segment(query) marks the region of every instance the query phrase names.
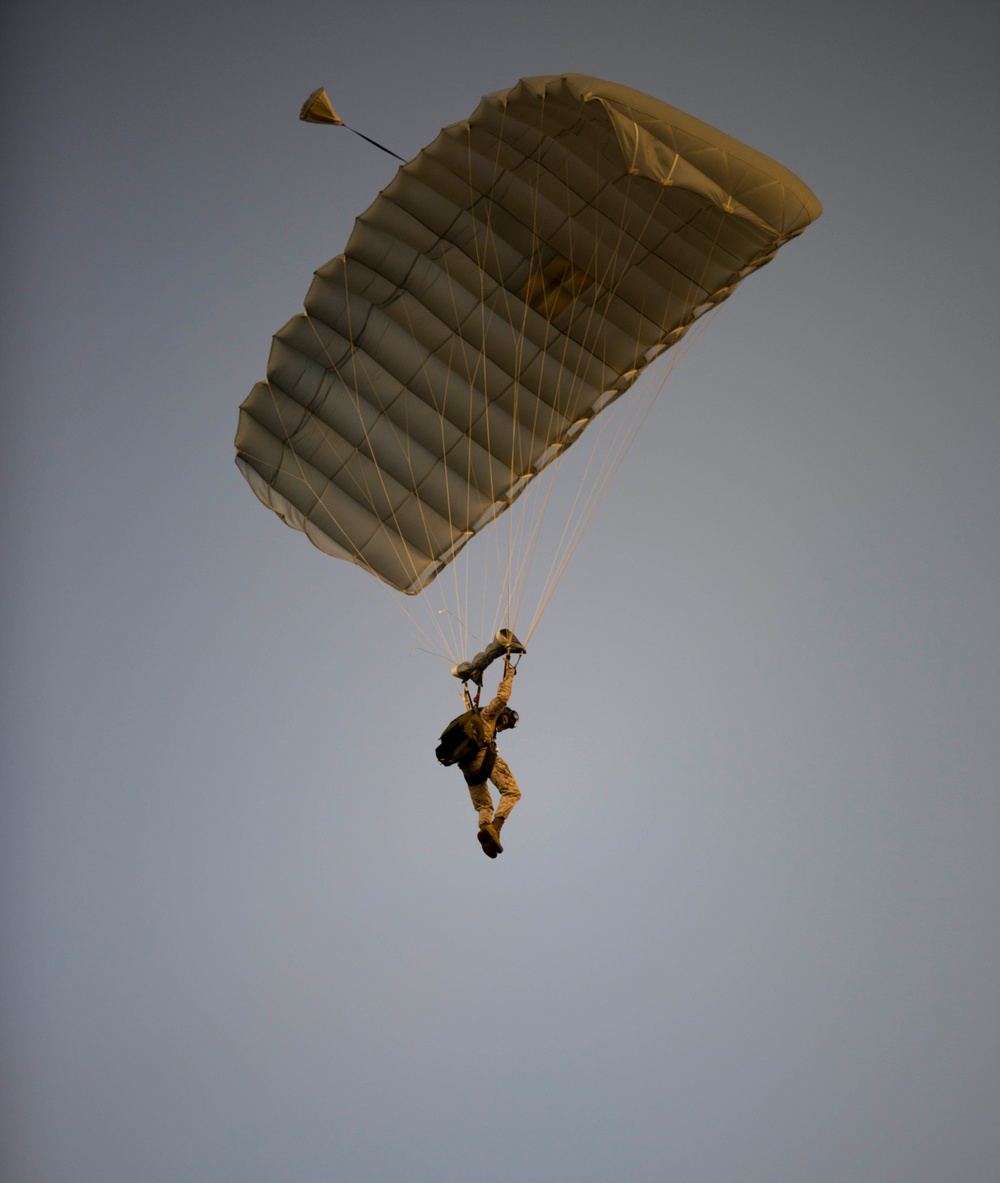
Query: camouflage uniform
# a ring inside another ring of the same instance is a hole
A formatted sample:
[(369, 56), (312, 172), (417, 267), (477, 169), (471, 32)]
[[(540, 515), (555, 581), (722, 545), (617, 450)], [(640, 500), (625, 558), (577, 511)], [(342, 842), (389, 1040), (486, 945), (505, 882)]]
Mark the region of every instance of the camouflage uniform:
[[(468, 785), (473, 806), (477, 810), (480, 828), (493, 823), (498, 831), (522, 794), (506, 762), (496, 752), (494, 738), (497, 721), (508, 701), (511, 693), (514, 669), (509, 667), (499, 685), (496, 696), (481, 712), (487, 738), (487, 746), (479, 749), (467, 760), (458, 763)], [(495, 812), (487, 783), (487, 778), (499, 789), (501, 796)]]

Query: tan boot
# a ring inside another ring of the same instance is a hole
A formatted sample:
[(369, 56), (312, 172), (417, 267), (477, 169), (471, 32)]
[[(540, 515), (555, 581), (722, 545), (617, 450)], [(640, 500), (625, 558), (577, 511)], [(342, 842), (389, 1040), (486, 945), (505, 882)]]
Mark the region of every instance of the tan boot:
[(502, 853), (503, 849), (499, 839), (499, 835), (493, 823), (489, 823), (480, 827), (477, 837), (484, 852), (489, 858), (496, 858), (498, 854)]

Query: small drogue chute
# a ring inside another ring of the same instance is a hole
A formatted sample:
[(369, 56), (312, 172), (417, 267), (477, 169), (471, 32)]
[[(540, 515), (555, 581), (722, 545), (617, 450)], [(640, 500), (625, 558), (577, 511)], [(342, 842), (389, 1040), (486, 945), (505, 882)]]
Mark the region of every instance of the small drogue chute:
[(344, 127), (353, 133), (384, 152), (405, 163), (405, 159), (388, 148), (353, 128), (348, 127), (335, 111), (324, 88), (319, 88), (312, 93), (304, 103), (300, 112), (300, 120), (307, 122), (317, 123)]

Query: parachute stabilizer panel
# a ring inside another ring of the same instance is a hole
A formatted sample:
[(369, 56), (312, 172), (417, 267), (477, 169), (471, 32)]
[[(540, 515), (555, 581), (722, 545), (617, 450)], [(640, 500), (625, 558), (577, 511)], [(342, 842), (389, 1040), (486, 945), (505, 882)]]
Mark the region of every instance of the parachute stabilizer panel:
[(266, 376), (242, 404), (236, 443), (239, 466), (261, 500), (329, 554), (349, 559), (407, 594), (423, 589), (481, 528), (496, 518), (652, 360), (819, 215), (820, 203), (806, 186), (781, 165), (688, 115), (629, 88), (574, 74), (523, 80), (510, 90), (486, 96), (469, 120), (446, 127), (432, 144), (404, 166), (357, 223), (344, 252), (317, 272), (304, 309), (276, 334)]

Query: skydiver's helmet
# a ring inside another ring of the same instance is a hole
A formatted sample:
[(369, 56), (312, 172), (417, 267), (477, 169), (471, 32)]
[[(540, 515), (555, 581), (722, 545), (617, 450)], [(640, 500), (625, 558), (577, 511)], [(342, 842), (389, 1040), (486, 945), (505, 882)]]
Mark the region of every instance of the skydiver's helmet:
[(509, 707), (505, 707), (497, 719), (496, 730), (502, 730), (513, 729), (517, 724), (519, 717), (517, 712)]

